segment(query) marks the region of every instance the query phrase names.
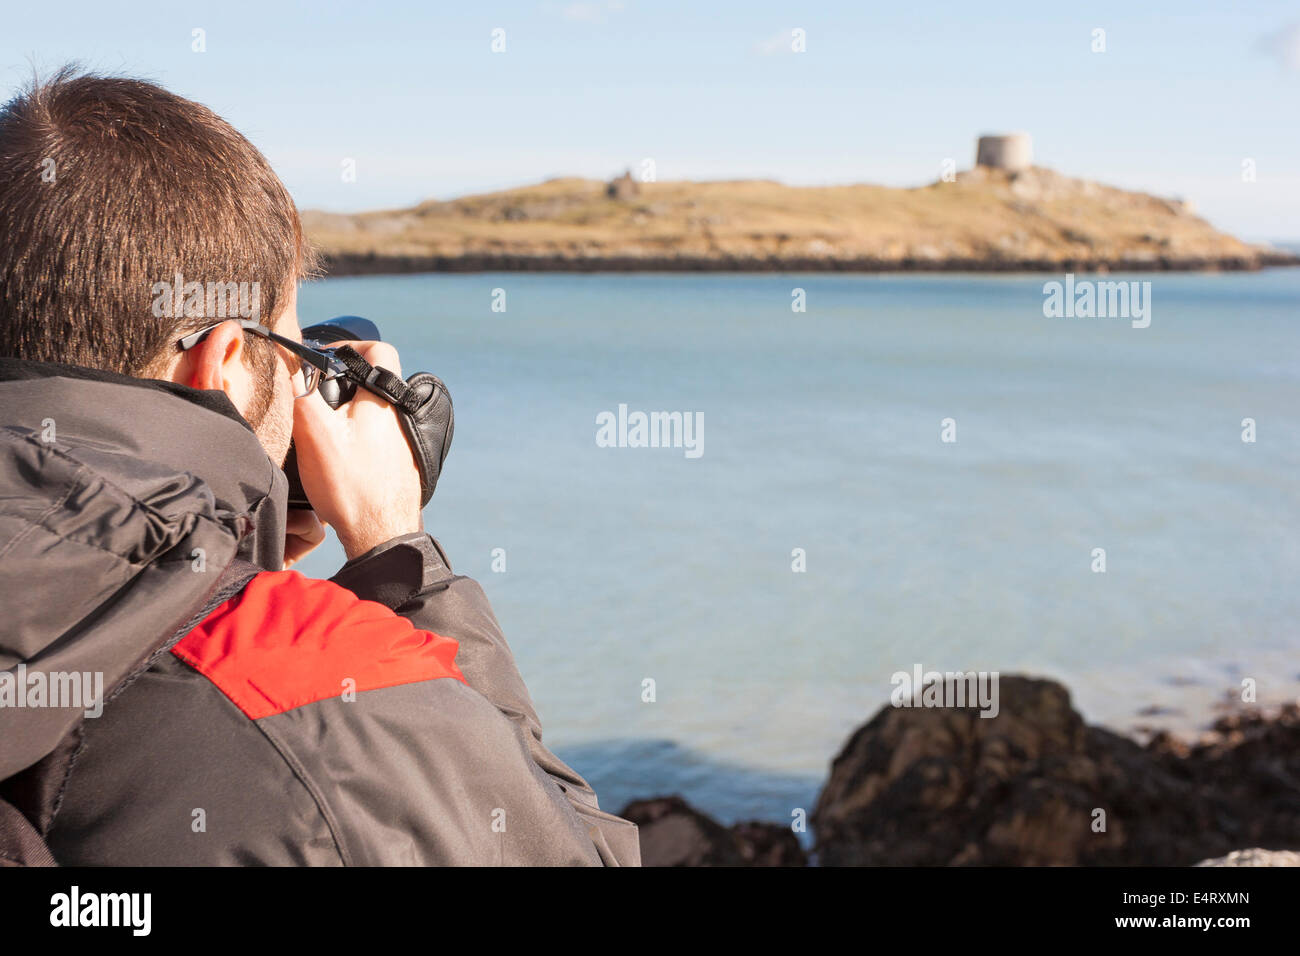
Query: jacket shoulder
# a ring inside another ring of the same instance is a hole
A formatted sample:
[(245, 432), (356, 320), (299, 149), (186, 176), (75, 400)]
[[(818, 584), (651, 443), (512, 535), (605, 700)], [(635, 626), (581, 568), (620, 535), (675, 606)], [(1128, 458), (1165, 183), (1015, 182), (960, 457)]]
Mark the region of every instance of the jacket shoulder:
[(257, 720), (322, 700), (409, 683), (445, 678), (465, 682), (455, 662), (458, 641), (417, 627), (382, 604), (357, 598), (352, 592), (332, 582), (308, 578), (295, 571), (257, 573), (240, 592), (217, 607), (172, 648), (172, 653), (207, 678), (250, 719)]

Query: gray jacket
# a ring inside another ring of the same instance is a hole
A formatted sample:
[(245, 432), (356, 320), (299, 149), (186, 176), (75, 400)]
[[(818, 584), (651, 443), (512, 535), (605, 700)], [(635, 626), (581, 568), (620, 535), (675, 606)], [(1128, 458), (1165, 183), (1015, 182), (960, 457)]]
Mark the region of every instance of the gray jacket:
[[(287, 482), (224, 394), (85, 369), (0, 359), (0, 797), (21, 811), (63, 865), (294, 864), (572, 864), (639, 865), (637, 827), (600, 809), (591, 786), (544, 747), (539, 719), (488, 601), (475, 581), (454, 574), (438, 544), (424, 533), (399, 537), (348, 563), (328, 583), (281, 570)], [(101, 713), (93, 699), (96, 679), (101, 681)]]

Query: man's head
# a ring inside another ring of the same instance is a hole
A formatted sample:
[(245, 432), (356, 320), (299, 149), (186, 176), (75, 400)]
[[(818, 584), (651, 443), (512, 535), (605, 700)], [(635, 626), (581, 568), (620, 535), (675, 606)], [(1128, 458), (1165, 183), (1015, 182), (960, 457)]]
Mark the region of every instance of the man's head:
[(47, 82), (34, 84), (0, 111), (0, 356), (84, 366), (225, 391), (255, 430), (274, 461), (283, 461), (292, 427), (293, 357), (268, 341), (226, 321), (190, 351), (180, 352), (177, 339), (227, 318), (254, 317), (281, 334), (298, 339), (295, 285), (314, 265), (292, 199), (261, 154), (243, 136), (207, 108), (144, 81), (74, 74), (66, 69)]

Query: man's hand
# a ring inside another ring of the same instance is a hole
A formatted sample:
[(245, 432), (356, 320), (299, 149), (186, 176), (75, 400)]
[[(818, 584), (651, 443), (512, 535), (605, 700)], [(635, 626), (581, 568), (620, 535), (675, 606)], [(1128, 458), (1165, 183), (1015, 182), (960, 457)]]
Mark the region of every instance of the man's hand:
[[(396, 408), (360, 386), (352, 400), (334, 411), (317, 392), (296, 401), (293, 435), (302, 485), (320, 520), (334, 527), (349, 560), (397, 536), (421, 530), (419, 470), (397, 416)], [(351, 346), (373, 365), (401, 375), (398, 352), (386, 342), (337, 342)]]
[(326, 537), (326, 529), (313, 510), (290, 507), (286, 520), (286, 540), (284, 556), (284, 568), (291, 567), (321, 544)]

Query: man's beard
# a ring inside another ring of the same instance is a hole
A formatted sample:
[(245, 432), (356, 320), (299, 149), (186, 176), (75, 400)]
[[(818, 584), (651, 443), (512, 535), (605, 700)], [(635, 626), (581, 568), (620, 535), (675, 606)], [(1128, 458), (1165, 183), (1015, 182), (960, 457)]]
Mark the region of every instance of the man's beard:
[(255, 392), (252, 403), (244, 416), (269, 456), (278, 467), (282, 467), (289, 450), (292, 435), (293, 419), (293, 399), (290, 382), (282, 377), (275, 375), (273, 366), (268, 377), (270, 387), (263, 387)]

